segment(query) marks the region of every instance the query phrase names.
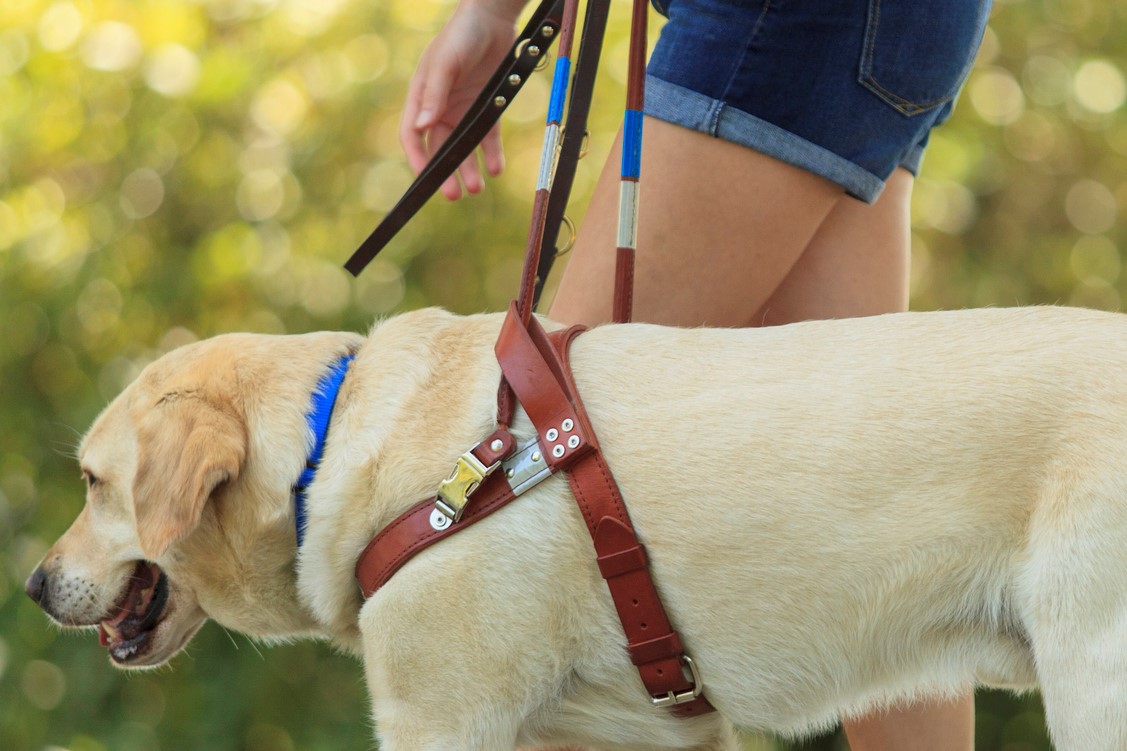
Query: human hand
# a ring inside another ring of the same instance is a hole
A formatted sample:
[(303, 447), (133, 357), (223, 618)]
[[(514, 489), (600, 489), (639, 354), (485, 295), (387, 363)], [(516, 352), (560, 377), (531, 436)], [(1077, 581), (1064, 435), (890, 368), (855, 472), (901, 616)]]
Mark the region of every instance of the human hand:
[[(417, 174), (424, 168), (430, 157), (447, 139), (511, 46), (516, 36), (515, 21), (522, 5), (511, 2), (490, 3), (468, 0), (461, 3), (445, 26), (425, 50), (410, 83), (404, 113), (400, 124), (399, 137), (410, 165)], [(483, 161), (489, 174), (496, 177), (504, 168), (504, 159), (498, 123), (491, 129), (481, 143)], [(471, 154), (458, 169), (467, 193), (479, 193), (485, 185), (475, 155)], [(441, 187), (442, 194), (449, 200), (458, 200), (463, 194), (456, 176), (452, 175)]]

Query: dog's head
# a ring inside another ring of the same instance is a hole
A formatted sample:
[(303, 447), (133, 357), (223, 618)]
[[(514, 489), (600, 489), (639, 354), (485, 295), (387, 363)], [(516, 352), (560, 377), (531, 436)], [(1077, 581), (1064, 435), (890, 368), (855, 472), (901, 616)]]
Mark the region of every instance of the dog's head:
[[(81, 443), (78, 460), (86, 483), (86, 503), (76, 521), (54, 545), (27, 581), (26, 591), (60, 626), (97, 628), (114, 664), (123, 667), (152, 667), (163, 663), (183, 648), (208, 617), (255, 636), (274, 637), (313, 632), (316, 625), (296, 600), (293, 565), (295, 546), (289, 488), (305, 460), (304, 410), (319, 367), (305, 362), (330, 357), (322, 351), (347, 349), (353, 337), (327, 334), (301, 337), (224, 336), (181, 348), (152, 363), (99, 417)], [(297, 338), (319, 350), (314, 357), (293, 342)]]

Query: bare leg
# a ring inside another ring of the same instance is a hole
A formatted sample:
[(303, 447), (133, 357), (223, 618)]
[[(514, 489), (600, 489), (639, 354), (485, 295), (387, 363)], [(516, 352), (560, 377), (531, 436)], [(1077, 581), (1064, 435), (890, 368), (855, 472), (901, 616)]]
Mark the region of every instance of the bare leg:
[[(680, 326), (730, 326), (779, 324), (807, 319), (858, 316), (900, 311), (907, 308), (911, 174), (897, 169), (879, 200), (872, 207), (842, 195), (838, 186), (749, 149), (648, 118), (644, 142), (634, 319)], [(581, 232), (549, 314), (554, 320), (595, 325), (610, 319), (617, 209), (618, 156), (613, 148), (591, 201)], [(845, 723), (854, 751), (907, 750), (963, 751), (973, 747), (973, 694), (952, 702), (927, 702)]]
[(804, 320), (866, 316), (907, 310), (908, 301), (910, 246), (910, 221), (909, 212), (913, 178), (907, 170), (897, 169), (886, 183), (886, 188), (876, 203), (868, 205), (846, 196), (840, 198), (790, 272), (748, 325), (774, 325)]
[[(744, 326), (768, 299), (800, 255), (842, 193), (838, 185), (751, 150), (658, 120), (645, 120), (634, 302), (635, 320), (681, 326)], [(618, 147), (616, 143), (597, 185), (549, 315), (559, 321), (592, 325), (610, 320), (618, 198)]]
[(973, 693), (969, 692), (956, 700), (921, 702), (845, 722), (845, 729), (852, 751), (969, 751), (974, 748), (974, 708)]

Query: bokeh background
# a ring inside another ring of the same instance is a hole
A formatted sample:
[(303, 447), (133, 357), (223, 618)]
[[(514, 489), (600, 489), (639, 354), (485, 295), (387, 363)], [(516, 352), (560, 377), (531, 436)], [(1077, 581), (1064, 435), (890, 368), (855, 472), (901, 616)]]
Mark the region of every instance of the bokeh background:
[[(396, 128), (406, 83), (420, 52), (453, 7), (447, 0), (2, 0), (0, 21), (0, 749), (93, 751), (357, 749), (373, 746), (360, 667), (316, 643), (264, 648), (210, 624), (171, 668), (130, 676), (112, 670), (92, 634), (61, 634), (20, 592), (27, 572), (80, 509), (83, 489), (71, 454), (82, 429), (144, 364), (176, 345), (225, 331), (298, 332), (326, 328), (364, 329), (373, 317), (437, 303), (460, 313), (501, 309), (514, 294), (536, 172), (549, 77), (536, 75), (504, 120), (510, 170), (471, 202), (430, 204), (358, 281), (340, 266), (411, 179), (397, 146)], [(918, 309), (1065, 303), (1117, 310), (1124, 300), (1127, 196), (1127, 5), (1115, 0), (998, 0), (979, 58), (951, 123), (935, 134), (913, 200), (913, 306)], [(629, 3), (615, 3), (592, 129), (593, 156), (580, 164), (574, 213), (578, 217), (619, 119)], [(1048, 749), (1039, 701), (983, 691), (978, 696), (978, 749), (1017, 751)], [(749, 738), (751, 749), (785, 748), (767, 739)], [(824, 738), (806, 748), (844, 748), (840, 739)]]

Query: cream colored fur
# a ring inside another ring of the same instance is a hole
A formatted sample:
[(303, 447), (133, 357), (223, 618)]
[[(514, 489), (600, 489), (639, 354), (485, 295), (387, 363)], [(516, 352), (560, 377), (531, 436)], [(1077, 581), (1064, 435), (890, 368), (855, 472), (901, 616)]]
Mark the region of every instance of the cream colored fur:
[[(299, 337), (225, 336), (180, 349), (155, 362), (98, 419), (81, 447), (82, 465), (99, 478), (80, 517), (43, 561), (55, 594), (52, 614), (64, 624), (89, 625), (107, 616), (137, 558), (159, 562), (172, 584), (171, 604), (145, 663), (159, 664), (174, 655), (207, 617), (260, 638), (321, 635), (363, 656), (383, 751), (506, 750), (518, 745), (575, 744), (624, 749), (732, 748), (729, 725), (795, 735), (890, 701), (965, 690), (975, 679), (1043, 690), (1052, 735), (1060, 751), (1127, 749), (1127, 317), (1058, 307), (898, 315), (755, 330), (676, 330), (644, 325), (604, 326), (580, 337), (572, 348), (576, 380), (649, 557), (669, 614), (700, 670), (718, 714), (685, 722), (652, 707), (624, 650), (624, 637), (565, 479), (552, 478), (505, 509), (415, 558), (365, 604), (352, 575), (357, 556), (377, 530), (434, 490), (457, 456), (492, 430), (499, 370), (491, 350), (502, 318), (422, 310), (377, 324), (367, 338), (333, 332)], [(310, 392), (329, 364), (350, 348), (358, 352), (337, 403), (324, 460), (309, 494), (310, 529), (299, 556), (295, 549), (291, 492), (311, 441), (304, 420)], [(164, 485), (140, 468), (165, 461)], [(173, 445), (197, 446), (179, 456), (151, 456)]]

